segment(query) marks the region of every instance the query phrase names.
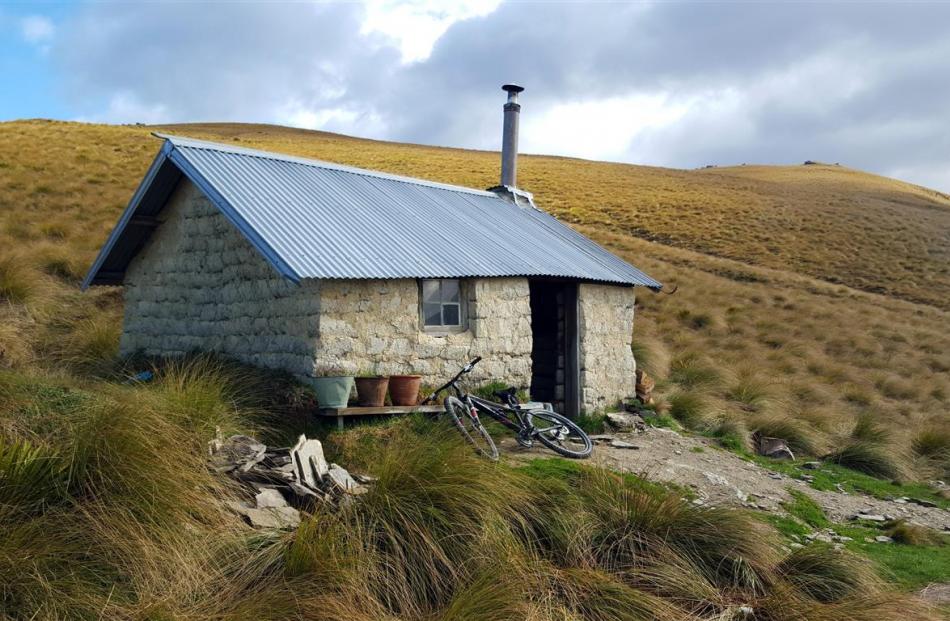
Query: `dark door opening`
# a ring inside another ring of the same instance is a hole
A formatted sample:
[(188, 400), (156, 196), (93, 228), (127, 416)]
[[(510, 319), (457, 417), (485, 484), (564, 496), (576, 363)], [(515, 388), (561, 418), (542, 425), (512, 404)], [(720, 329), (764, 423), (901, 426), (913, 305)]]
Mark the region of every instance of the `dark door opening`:
[(531, 395), (533, 400), (552, 403), (557, 411), (572, 418), (579, 414), (579, 389), (577, 323), (577, 283), (535, 280), (529, 282), (532, 323), (532, 370)]

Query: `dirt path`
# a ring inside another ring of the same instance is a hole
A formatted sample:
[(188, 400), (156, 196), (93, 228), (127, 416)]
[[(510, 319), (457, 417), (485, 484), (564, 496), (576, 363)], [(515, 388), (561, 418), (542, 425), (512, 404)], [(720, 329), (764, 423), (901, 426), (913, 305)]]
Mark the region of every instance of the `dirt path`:
[[(613, 470), (633, 473), (655, 481), (671, 482), (694, 490), (697, 503), (748, 507), (766, 511), (782, 512), (781, 502), (791, 499), (787, 488), (798, 489), (812, 497), (824, 510), (832, 521), (843, 522), (859, 512), (897, 518), (939, 530), (950, 530), (950, 511), (911, 504), (878, 499), (863, 495), (814, 490), (802, 481), (788, 477), (743, 460), (734, 454), (719, 448), (709, 439), (682, 435), (670, 430), (649, 427), (642, 433), (612, 433), (613, 438), (635, 445), (637, 449), (611, 447), (607, 442), (595, 446), (593, 461)], [(538, 448), (522, 449), (509, 437), (501, 442), (503, 453), (516, 460), (552, 456), (550, 451)]]

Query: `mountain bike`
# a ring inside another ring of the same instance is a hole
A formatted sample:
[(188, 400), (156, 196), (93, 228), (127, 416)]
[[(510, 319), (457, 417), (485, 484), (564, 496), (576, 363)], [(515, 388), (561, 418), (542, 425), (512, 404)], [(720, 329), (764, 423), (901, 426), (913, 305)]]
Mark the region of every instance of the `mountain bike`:
[(496, 445), (479, 417), (480, 412), (515, 432), (517, 441), (521, 446), (532, 447), (535, 440), (564, 457), (579, 459), (588, 457), (592, 450), (592, 442), (585, 432), (571, 420), (554, 412), (538, 408), (523, 408), (517, 399), (517, 389), (513, 387), (492, 393), (503, 402), (497, 403), (464, 392), (459, 385), (461, 378), (472, 371), (483, 358), (477, 357), (462, 368), (458, 374), (427, 397), (423, 404), (434, 403), (444, 391), (451, 391), (456, 394), (445, 397), (443, 402), (445, 411), (467, 442), (473, 445), (477, 452), (493, 460), (497, 460), (499, 455)]

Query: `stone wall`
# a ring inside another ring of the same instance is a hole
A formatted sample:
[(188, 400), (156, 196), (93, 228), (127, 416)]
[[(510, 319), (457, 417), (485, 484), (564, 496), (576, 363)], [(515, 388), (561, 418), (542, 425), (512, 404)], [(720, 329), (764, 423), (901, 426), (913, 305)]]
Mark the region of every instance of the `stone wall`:
[[(421, 373), (426, 384), (440, 384), (476, 355), (485, 358), (471, 378), (474, 382), (497, 380), (524, 388), (530, 387), (532, 342), (529, 286), (526, 278), (471, 279), (463, 282), (465, 330), (436, 333), (422, 329), (418, 280), (322, 281), (306, 280), (297, 285), (281, 277), (194, 185), (183, 179), (159, 216), (163, 223), (128, 267), (125, 280), (125, 320), (120, 346), (122, 354), (180, 355), (195, 351), (219, 352), (255, 365), (286, 370), (302, 378), (330, 372), (356, 373)], [(618, 404), (622, 398), (633, 395), (635, 364), (631, 349), (634, 289), (581, 283), (577, 294), (582, 407), (589, 412)]]
[(578, 325), (580, 345), (581, 407), (589, 413), (618, 405), (623, 398), (633, 396), (635, 391), (635, 362), (631, 348), (633, 328), (635, 293), (634, 288), (581, 283), (578, 292)]
[(318, 373), (326, 372), (398, 374), (415, 373), (423, 375), (423, 382), (432, 385), (441, 384), (476, 355), (484, 358), (470, 378), (476, 382), (492, 379), (527, 388), (531, 378), (531, 333), (528, 282), (523, 278), (477, 279), (463, 281), (467, 326), (463, 331), (435, 333), (422, 329), (419, 305), (419, 285), (417, 280), (324, 281), (321, 290), (321, 315), (316, 368)]
[(196, 350), (220, 352), (252, 364), (287, 370), (302, 376), (313, 374), (314, 347), (318, 332), (320, 282), (306, 281), (297, 285), (281, 277), (239, 232), (193, 184), (183, 179), (159, 216), (163, 222), (129, 266), (125, 279), (125, 320), (120, 346), (123, 355), (141, 351), (150, 355), (180, 355)]

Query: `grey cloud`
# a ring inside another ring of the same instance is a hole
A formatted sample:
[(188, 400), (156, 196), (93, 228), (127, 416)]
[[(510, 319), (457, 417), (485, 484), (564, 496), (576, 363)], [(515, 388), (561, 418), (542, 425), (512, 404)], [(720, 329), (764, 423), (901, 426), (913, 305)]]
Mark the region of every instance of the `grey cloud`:
[[(942, 180), (942, 188), (950, 188), (950, 107), (946, 106), (950, 85), (950, 4), (677, 2), (665, 3), (507, 3), (488, 15), (456, 23), (441, 37), (427, 60), (401, 66), (398, 52), (384, 41), (360, 35), (361, 8), (357, 5), (255, 4), (189, 4), (89, 5), (65, 32), (71, 33), (57, 50), (73, 96), (93, 114), (115, 93), (128, 93), (144, 104), (161, 106), (169, 120), (224, 120), (279, 121), (282, 108), (291, 100), (312, 111), (346, 109), (357, 116), (335, 124), (330, 129), (363, 135), (369, 116), (381, 120), (375, 138), (482, 148), (498, 147), (502, 81), (525, 83), (525, 114), (542, 114), (556, 104), (644, 94), (665, 94), (673, 104), (687, 102), (692, 106), (680, 123), (631, 137), (627, 160), (686, 167), (709, 163), (794, 162), (807, 158), (837, 161), (887, 174), (896, 170), (912, 180)], [(719, 109), (712, 98), (726, 93), (732, 98), (729, 109)]]

